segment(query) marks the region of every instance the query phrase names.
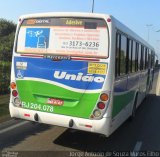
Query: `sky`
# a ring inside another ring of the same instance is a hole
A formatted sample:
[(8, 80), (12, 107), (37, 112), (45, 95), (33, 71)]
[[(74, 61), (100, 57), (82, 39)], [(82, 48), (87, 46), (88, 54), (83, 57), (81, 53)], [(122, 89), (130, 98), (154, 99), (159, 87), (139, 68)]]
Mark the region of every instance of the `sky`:
[[(112, 15), (120, 21), (126, 25), (136, 33), (151, 44), (155, 49), (159, 55), (160, 58), (160, 32), (155, 32), (159, 30), (160, 30), (160, 0), (95, 0), (95, 4), (94, 11), (96, 13), (103, 13)], [(0, 18), (4, 18), (8, 20), (10, 20), (16, 23), (17, 23), (19, 15), (20, 16), (26, 14), (36, 13), (51, 12), (91, 12), (92, 8), (92, 1), (94, 0), (3, 0), (0, 4)], [(148, 38), (148, 29), (149, 31), (149, 41)]]

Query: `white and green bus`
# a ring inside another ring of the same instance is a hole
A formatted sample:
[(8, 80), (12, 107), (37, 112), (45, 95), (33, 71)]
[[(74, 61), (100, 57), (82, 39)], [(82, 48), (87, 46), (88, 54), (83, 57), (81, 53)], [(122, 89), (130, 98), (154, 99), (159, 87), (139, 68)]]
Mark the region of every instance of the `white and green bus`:
[(21, 16), (18, 23), (13, 51), (13, 55), (11, 75), (11, 82), (10, 113), (11, 117), (19, 118), (37, 122), (92, 132), (101, 134), (108, 136), (116, 130), (124, 121), (130, 117), (134, 117), (136, 109), (145, 97), (152, 87), (154, 62), (155, 54), (154, 49), (150, 45), (128, 28), (113, 17), (109, 15), (84, 13), (46, 13), (42, 14), (37, 14)]

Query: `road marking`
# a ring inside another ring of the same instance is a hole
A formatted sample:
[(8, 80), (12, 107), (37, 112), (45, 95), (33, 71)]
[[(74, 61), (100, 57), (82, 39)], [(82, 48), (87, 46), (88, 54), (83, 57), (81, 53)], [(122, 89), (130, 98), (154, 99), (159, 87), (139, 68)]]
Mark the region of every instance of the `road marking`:
[(26, 124), (30, 122), (28, 121), (24, 121), (22, 122), (21, 122), (12, 126), (8, 127), (4, 129), (0, 130), (0, 134), (2, 134), (6, 132), (21, 126)]
[(142, 144), (142, 142), (140, 141), (138, 141), (135, 146), (133, 151), (131, 157), (135, 157), (138, 156), (139, 153), (138, 152), (140, 151)]

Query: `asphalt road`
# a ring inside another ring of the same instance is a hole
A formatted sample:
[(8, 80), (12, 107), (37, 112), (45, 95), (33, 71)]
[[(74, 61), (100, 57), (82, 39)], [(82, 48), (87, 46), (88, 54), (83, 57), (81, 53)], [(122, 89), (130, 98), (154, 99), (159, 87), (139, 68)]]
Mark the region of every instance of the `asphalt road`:
[[(45, 155), (42, 151), (67, 151), (68, 153), (67, 155), (64, 153), (64, 156), (75, 156), (79, 156), (82, 154), (69, 154), (75, 151), (85, 152), (91, 151), (93, 152), (98, 151), (131, 151), (135, 150), (140, 151), (145, 151), (147, 150), (156, 151), (160, 150), (160, 96), (155, 96), (154, 92), (157, 85), (155, 83), (152, 91), (146, 98), (138, 109), (135, 118), (133, 122), (127, 121), (117, 130), (108, 138), (106, 138), (101, 135), (80, 131), (73, 130), (55, 126), (52, 126), (25, 121), (19, 120), (11, 120), (0, 124), (0, 150), (19, 151), (40, 151), (38, 155)], [(59, 156), (63, 156), (63, 155), (59, 153)], [(24, 155), (30, 152), (25, 152)]]

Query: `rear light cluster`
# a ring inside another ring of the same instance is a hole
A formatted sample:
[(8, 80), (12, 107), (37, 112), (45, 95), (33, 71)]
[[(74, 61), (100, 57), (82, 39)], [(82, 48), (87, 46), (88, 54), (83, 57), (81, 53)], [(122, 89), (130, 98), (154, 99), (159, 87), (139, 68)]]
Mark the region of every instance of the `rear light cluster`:
[(13, 97), (13, 104), (17, 107), (21, 107), (21, 101), (18, 96), (17, 86), (15, 82), (12, 82), (10, 85), (12, 97)]
[(13, 90), (12, 92), (12, 96), (17, 97), (18, 95), (18, 94), (17, 90)]
[(93, 114), (89, 117), (92, 119), (100, 119), (105, 112), (108, 106), (109, 100), (109, 94), (105, 92), (106, 93), (103, 93), (101, 94), (98, 102), (94, 110), (93, 109)]

